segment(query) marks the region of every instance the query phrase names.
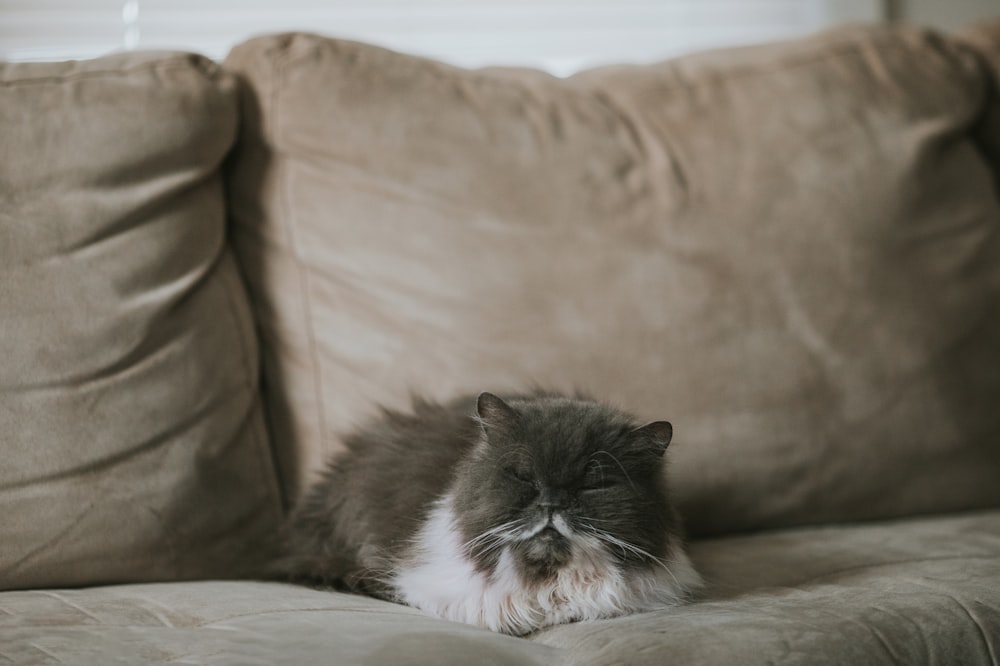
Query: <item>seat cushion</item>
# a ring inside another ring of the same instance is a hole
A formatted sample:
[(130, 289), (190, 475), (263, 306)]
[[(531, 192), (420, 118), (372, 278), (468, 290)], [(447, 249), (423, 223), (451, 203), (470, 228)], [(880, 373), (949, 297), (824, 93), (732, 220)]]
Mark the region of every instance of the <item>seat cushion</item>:
[(591, 625), (566, 625), (546, 630), (535, 637), (537, 641), (566, 650), (572, 664), (626, 663), (637, 666), (671, 663), (698, 664), (994, 664), (1000, 652), (1000, 511), (964, 515), (874, 524), (802, 529), (694, 543), (691, 556), (709, 584), (701, 601), (674, 611), (639, 615)]
[(220, 167), (236, 136), (238, 109), (233, 78), (204, 58), (183, 54), (134, 53), (75, 63), (0, 64), (0, 298), (0, 451), (0, 589), (231, 575), (256, 559), (261, 539), (275, 528), (281, 508), (258, 393), (258, 350), (244, 289), (226, 242), (226, 213)]
[(1000, 649), (1000, 511), (910, 521), (791, 530), (693, 543), (692, 557), (709, 582), (702, 598), (687, 606), (611, 620), (551, 627), (523, 640), (429, 617), (414, 609), (363, 597), (274, 583), (212, 581), (0, 593), (0, 657), (16, 663), (104, 664), (114, 660), (130, 663), (332, 663), (340, 665), (453, 664), (645, 664), (906, 663), (990, 664)]
[(230, 179), (236, 244), (262, 334), (268, 404), (288, 493), (294, 498), (327, 457), (341, 450), (344, 433), (385, 407), (407, 409), (412, 392), (443, 401), (463, 392), (517, 390), (536, 384), (566, 392), (578, 389), (653, 419), (673, 421), (672, 484), (691, 531), (699, 535), (1000, 505), (1000, 202), (978, 129), (991, 95), (991, 80), (978, 52), (940, 35), (904, 27), (851, 27), (792, 42), (698, 54), (654, 65), (603, 68), (562, 79), (523, 69), (470, 71), (357, 43), (302, 34), (261, 37), (235, 48), (226, 63), (243, 78), (246, 120)]
[(15, 663), (47, 664), (168, 663), (224, 664), (323, 664), (379, 666), (417, 663), (462, 666), (471, 663), (509, 666), (558, 664), (557, 650), (518, 639), (431, 618), (413, 609), (368, 598), (274, 583), (208, 581), (204, 582), (135, 585), (75, 590), (55, 590), (0, 593), (0, 655)]

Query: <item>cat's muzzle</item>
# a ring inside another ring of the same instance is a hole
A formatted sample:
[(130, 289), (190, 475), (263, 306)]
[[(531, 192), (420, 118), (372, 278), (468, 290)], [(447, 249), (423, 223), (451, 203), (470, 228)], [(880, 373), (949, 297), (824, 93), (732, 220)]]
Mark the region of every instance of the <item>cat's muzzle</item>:
[(547, 512), (534, 526), (523, 535), (522, 539), (513, 550), (528, 563), (548, 567), (557, 567), (568, 561), (572, 554), (572, 541), (573, 531), (565, 519), (557, 513)]

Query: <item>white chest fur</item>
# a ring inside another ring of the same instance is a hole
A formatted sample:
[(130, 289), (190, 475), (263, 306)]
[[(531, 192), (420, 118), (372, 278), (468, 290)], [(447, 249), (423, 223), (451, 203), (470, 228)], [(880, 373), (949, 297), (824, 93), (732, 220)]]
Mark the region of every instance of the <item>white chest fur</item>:
[(617, 568), (600, 542), (584, 537), (574, 540), (572, 559), (552, 581), (530, 587), (523, 585), (507, 546), (502, 549), (497, 568), (490, 574), (478, 571), (464, 552), (462, 541), (456, 528), (451, 499), (449, 495), (435, 506), (416, 540), (411, 556), (399, 566), (392, 582), (403, 602), (445, 619), (476, 625), (503, 633), (519, 635), (553, 624), (610, 617), (679, 604), (701, 581), (684, 553), (677, 547), (672, 561), (625, 575)]

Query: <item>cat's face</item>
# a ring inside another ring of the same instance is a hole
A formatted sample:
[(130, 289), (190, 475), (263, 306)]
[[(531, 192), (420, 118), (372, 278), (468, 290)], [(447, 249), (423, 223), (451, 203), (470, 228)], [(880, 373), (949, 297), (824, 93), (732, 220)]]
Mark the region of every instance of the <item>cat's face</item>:
[(662, 456), (671, 438), (671, 426), (659, 421), (638, 429), (626, 415), (589, 401), (544, 397), (506, 402), (490, 394), (481, 395), (477, 406), (484, 433), (482, 445), (460, 470), (456, 487), (456, 508), (467, 553), (481, 569), (492, 570), (505, 552), (526, 580), (544, 580), (578, 557), (606, 557), (622, 567), (649, 565), (662, 556), (667, 535), (675, 528), (661, 473)]

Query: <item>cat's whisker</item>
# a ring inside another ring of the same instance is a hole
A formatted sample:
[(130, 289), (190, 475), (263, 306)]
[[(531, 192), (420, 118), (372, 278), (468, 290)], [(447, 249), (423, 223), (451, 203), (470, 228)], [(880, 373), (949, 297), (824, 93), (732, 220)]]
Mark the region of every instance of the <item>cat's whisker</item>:
[(623, 552), (630, 552), (643, 558), (653, 562), (661, 567), (674, 579), (675, 583), (679, 582), (674, 574), (664, 561), (645, 550), (635, 545), (617, 538), (606, 532), (590, 526), (586, 526), (585, 532), (604, 542), (622, 549)]
[(519, 520), (512, 520), (489, 529), (464, 543), (462, 547), (465, 552), (470, 553), (475, 551), (484, 554), (491, 552), (513, 540), (523, 529)]
[(615, 539), (609, 539), (601, 533), (591, 530), (585, 530), (584, 533), (594, 537), (600, 543), (604, 543), (618, 548), (621, 552), (623, 557), (627, 557), (629, 553), (629, 549), (624, 545)]
[(513, 531), (520, 527), (520, 520), (515, 519), (500, 524), (490, 528), (469, 540), (469, 544), (478, 540)]
[(516, 532), (511, 531), (498, 534), (485, 534), (475, 538), (466, 543), (465, 548), (477, 548), (485, 546), (490, 546), (494, 544), (501, 544), (509, 542), (516, 534)]
[(509, 540), (501, 537), (495, 537), (491, 539), (480, 541), (475, 544), (464, 547), (464, 551), (470, 554), (474, 553), (485, 554), (493, 551), (509, 543)]

